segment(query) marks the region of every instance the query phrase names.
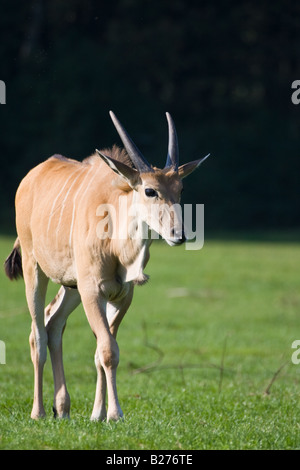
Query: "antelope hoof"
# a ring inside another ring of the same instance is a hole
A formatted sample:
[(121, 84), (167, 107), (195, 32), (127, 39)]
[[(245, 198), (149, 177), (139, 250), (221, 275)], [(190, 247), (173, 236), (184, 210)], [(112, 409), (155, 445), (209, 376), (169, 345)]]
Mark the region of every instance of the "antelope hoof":
[(41, 418), (45, 418), (46, 416), (46, 414), (44, 410), (41, 410), (37, 411), (33, 409), (31, 413), (31, 419), (36, 420), (40, 419)]
[(53, 405), (52, 411), (53, 409), (53, 415), (56, 420), (56, 418), (63, 419), (70, 419), (70, 415), (68, 411), (64, 412), (58, 413), (56, 408)]
[(105, 422), (107, 418), (106, 414), (104, 415), (98, 415), (92, 414), (90, 420), (95, 422), (97, 422), (95, 421), (100, 422), (100, 421)]
[(121, 409), (119, 410), (115, 410), (111, 412), (108, 411), (107, 418), (107, 422), (112, 421), (120, 421), (118, 420), (123, 419), (123, 413)]

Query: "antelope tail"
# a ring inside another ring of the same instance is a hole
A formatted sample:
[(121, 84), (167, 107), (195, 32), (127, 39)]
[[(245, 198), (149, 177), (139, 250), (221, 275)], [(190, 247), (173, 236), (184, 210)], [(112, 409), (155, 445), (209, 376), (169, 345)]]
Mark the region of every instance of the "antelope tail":
[(10, 280), (16, 280), (20, 277), (23, 277), (22, 262), (20, 247), (20, 243), (19, 238), (17, 238), (14, 244), (12, 252), (10, 254), (5, 261), (4, 266), (6, 275), (7, 275)]

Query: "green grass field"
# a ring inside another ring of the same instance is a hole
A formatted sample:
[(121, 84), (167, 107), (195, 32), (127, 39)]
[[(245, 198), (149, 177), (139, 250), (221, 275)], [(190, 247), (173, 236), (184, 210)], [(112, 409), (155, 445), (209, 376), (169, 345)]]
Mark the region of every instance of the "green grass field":
[[(37, 422), (30, 420), (33, 391), (33, 374), (28, 341), (31, 323), (25, 300), (23, 281), (11, 282), (0, 271), (0, 339), (6, 344), (6, 364), (0, 365), (0, 449), (169, 449), (300, 449), (300, 366), (292, 363), (292, 342), (300, 337), (300, 243), (217, 241), (206, 241), (201, 251), (186, 251), (184, 247), (172, 248), (160, 242), (152, 246), (150, 262), (146, 271), (152, 277), (147, 285), (136, 289), (133, 303), (119, 330), (120, 362), (118, 370), (118, 392), (125, 419), (116, 423), (96, 423), (89, 420), (93, 404), (96, 376), (93, 359), (96, 343), (82, 309), (78, 308), (69, 319), (64, 336), (65, 369), (71, 401), (71, 420), (55, 420), (52, 416), (53, 385), (49, 356), (45, 367), (44, 396), (47, 417)], [(0, 242), (0, 257), (3, 261), (12, 248), (13, 239), (1, 237)], [(50, 284), (48, 300), (56, 293), (58, 287)]]

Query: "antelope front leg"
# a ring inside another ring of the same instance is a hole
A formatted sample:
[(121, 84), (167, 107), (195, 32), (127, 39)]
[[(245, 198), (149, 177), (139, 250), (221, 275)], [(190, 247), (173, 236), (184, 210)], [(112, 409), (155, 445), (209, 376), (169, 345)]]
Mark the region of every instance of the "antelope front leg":
[(85, 312), (92, 330), (96, 336), (97, 342), (97, 348), (95, 356), (95, 360), (98, 374), (96, 396), (92, 419), (105, 419), (105, 380), (107, 385), (108, 401), (107, 420), (117, 420), (123, 416), (118, 400), (116, 382), (116, 374), (119, 361), (119, 349), (115, 337), (111, 334), (108, 321), (106, 315), (106, 306), (107, 302), (99, 292), (86, 288), (82, 284), (78, 286)]
[[(106, 409), (105, 405), (106, 395), (106, 379), (105, 372), (101, 364), (97, 349), (96, 348), (95, 357), (95, 363), (97, 371), (97, 382), (95, 400), (91, 420), (106, 420)], [(130, 289), (125, 298), (118, 302), (110, 303), (112, 302), (107, 302), (106, 309), (106, 316), (109, 326), (111, 334), (116, 338), (118, 328), (131, 303), (133, 294), (133, 286), (130, 286)], [(110, 409), (108, 412), (108, 419), (113, 419), (110, 415)], [(122, 416), (121, 408), (120, 412)]]
[(96, 332), (97, 342), (97, 349), (95, 355), (95, 362), (97, 369), (97, 381), (95, 401), (91, 419), (103, 420), (106, 416), (105, 403), (106, 388), (107, 388), (108, 400), (107, 421), (120, 419), (123, 415), (118, 399), (116, 380), (117, 367), (119, 362), (119, 350), (118, 345), (115, 339), (111, 334), (109, 330), (104, 332), (103, 329), (99, 336)]
[(98, 353), (98, 349), (96, 349), (95, 356), (95, 364), (97, 372), (97, 379), (95, 399), (92, 413), (91, 420), (96, 421), (100, 421), (98, 420), (104, 421), (107, 417), (105, 400), (106, 402), (106, 381), (105, 372), (102, 366)]

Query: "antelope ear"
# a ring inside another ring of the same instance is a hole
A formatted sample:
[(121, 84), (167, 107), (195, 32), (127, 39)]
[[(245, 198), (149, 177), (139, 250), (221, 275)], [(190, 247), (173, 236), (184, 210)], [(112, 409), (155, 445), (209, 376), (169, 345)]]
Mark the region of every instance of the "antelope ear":
[(190, 162), (180, 166), (178, 169), (178, 173), (181, 179), (182, 179), (189, 175), (190, 174), (199, 167), (204, 160), (206, 160), (210, 154), (209, 154), (204, 157), (204, 158)]
[(110, 168), (130, 185), (130, 187), (134, 189), (140, 180), (140, 175), (138, 171), (121, 162), (110, 157), (109, 157), (101, 152), (97, 149), (95, 150), (102, 159)]

